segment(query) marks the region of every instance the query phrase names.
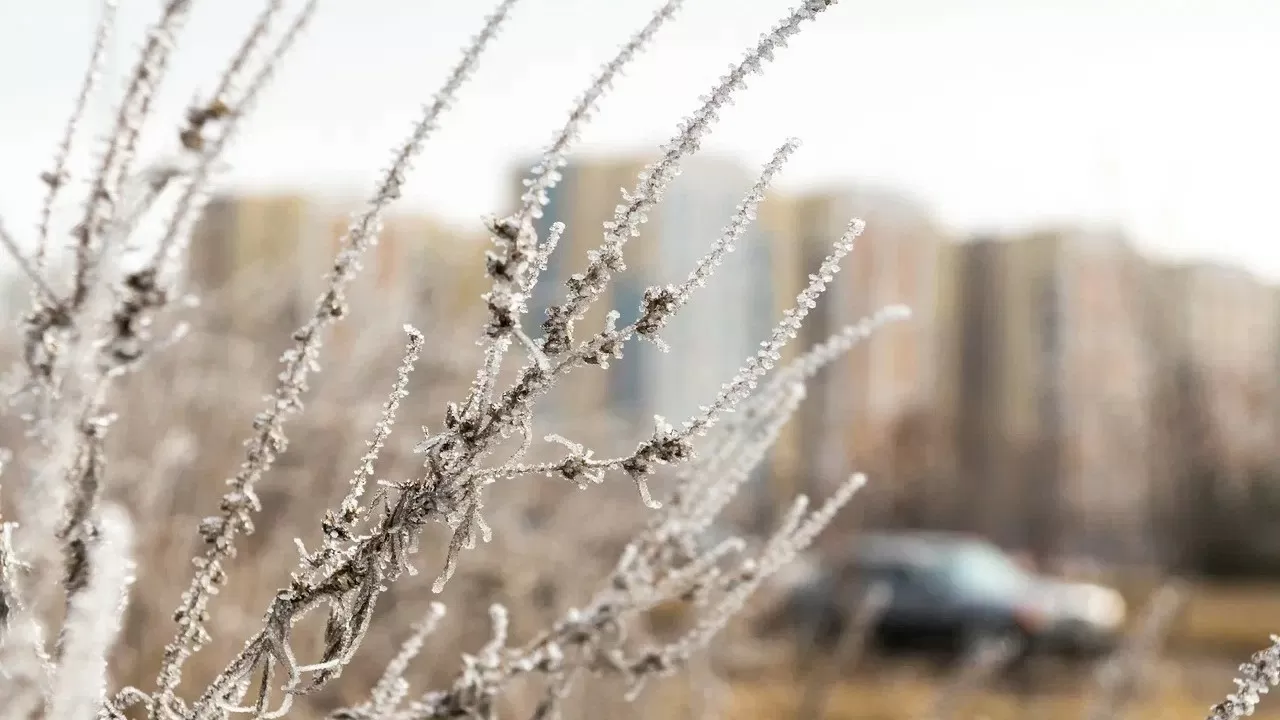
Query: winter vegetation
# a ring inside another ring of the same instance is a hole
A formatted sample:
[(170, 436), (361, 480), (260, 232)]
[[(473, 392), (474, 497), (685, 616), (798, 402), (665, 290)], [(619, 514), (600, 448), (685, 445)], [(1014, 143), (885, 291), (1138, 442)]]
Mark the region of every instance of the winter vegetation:
[[(782, 141), (717, 237), (696, 238), (707, 250), (682, 282), (649, 287), (626, 325), (616, 309), (593, 321), (633, 242), (643, 243), (646, 217), (740, 91), (804, 28), (835, 8), (837, 0), (802, 0), (780, 17), (696, 105), (630, 189), (623, 191), (598, 245), (543, 317), (531, 317), (526, 303), (565, 227), (558, 221), (541, 237), (536, 225), (581, 130), (623, 70), (677, 16), (682, 0), (667, 0), (598, 73), (528, 173), (518, 207), (486, 221), (492, 247), (476, 262), (490, 289), (476, 301), (471, 333), (440, 327), (430, 309), (361, 335), (362, 363), (322, 368), (326, 339), (366, 305), (355, 281), (417, 157), (520, 2), (501, 1), (393, 151), (390, 164), (347, 229), (310, 314), (290, 335), (265, 344), (215, 333), (198, 322), (221, 299), (189, 295), (183, 268), (193, 229), (216, 186), (221, 159), (320, 5), (268, 0), (213, 86), (175, 129), (152, 123), (153, 100), (184, 37), (192, 0), (166, 0), (142, 44), (88, 176), (75, 176), (71, 158), (100, 133), (81, 122), (90, 96), (110, 90), (100, 77), (117, 1), (103, 0), (90, 60), (61, 144), (55, 148), (38, 228), (0, 225), (0, 241), (31, 287), (30, 309), (18, 320), (8, 409), (22, 439), (4, 454), (0, 536), (0, 718), (148, 718), (313, 717), (379, 719), (558, 717), (570, 710), (595, 716), (674, 716), (656, 701), (664, 679), (695, 678), (709, 717), (718, 709), (706, 656), (767, 581), (810, 545), (867, 480), (855, 474), (825, 498), (796, 497), (767, 538), (725, 536), (718, 521), (805, 397), (806, 382), (887, 324), (909, 318), (907, 308), (890, 306), (811, 347), (791, 347), (863, 229), (855, 217), (754, 354), (688, 418), (655, 417), (652, 432), (615, 457), (592, 452), (600, 420), (547, 429), (538, 405), (552, 387), (606, 371), (636, 342), (663, 344), (663, 330), (733, 252), (799, 141)], [(1139, 667), (1154, 653), (1176, 589), (1167, 590), (1098, 683), (1106, 690), (1094, 717), (1118, 717)], [(1242, 718), (1280, 681), (1280, 638), (1241, 667), (1239, 686), (1209, 717)], [(981, 647), (933, 709), (940, 716), (1008, 657), (1008, 647)], [(148, 163), (139, 158), (140, 137), (151, 131), (174, 134), (174, 158)], [(857, 657), (878, 601), (873, 595), (839, 649), (845, 663)], [(815, 684), (806, 695), (807, 712), (821, 717), (826, 691)], [(679, 622), (658, 629), (653, 613), (680, 607)], [(261, 308), (271, 314), (270, 279), (258, 278)], [(471, 382), (459, 398), (441, 392), (463, 376)], [(425, 423), (419, 437), (401, 430), (405, 416)], [(191, 481), (217, 473), (227, 478), (222, 489)], [(601, 521), (603, 503), (618, 511)]]

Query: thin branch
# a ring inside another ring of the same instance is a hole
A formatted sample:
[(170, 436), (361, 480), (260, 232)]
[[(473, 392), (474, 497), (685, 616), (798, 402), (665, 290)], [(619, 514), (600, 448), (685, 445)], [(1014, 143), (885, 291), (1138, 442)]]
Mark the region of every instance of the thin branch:
[[(341, 241), (326, 288), (317, 299), (313, 316), (293, 334), (295, 345), (282, 356), (283, 369), (267, 407), (255, 421), (255, 434), (247, 443), (248, 451), (224, 498), (222, 515), (207, 519), (207, 547), (178, 609), (179, 633), (167, 647), (158, 681), (158, 702), (166, 708), (172, 704), (186, 659), (206, 643), (207, 632), (201, 619), (217, 585), (226, 580), (224, 562), (233, 555), (236, 537), (253, 532), (252, 516), (260, 508), (254, 487), (288, 444), (282, 429), (288, 418), (300, 412), (309, 374), (317, 367), (322, 333), (346, 314), (343, 292), (360, 270), (360, 257), (376, 242), (385, 210), (400, 196), (409, 168), (460, 88), (474, 70), (482, 53), (496, 36), (517, 0), (505, 0), (495, 9), (412, 130), (410, 137), (397, 149), (395, 159), (378, 184), (364, 211), (354, 219)], [(201, 708), (220, 702), (230, 683), (239, 682), (238, 660), (201, 696)], [(292, 677), (297, 671), (296, 663), (288, 661), (283, 669)], [(241, 657), (252, 657), (252, 649), (247, 647)]]
[(113, 31), (118, 7), (118, 0), (102, 0), (99, 20), (95, 32), (92, 52), (72, 112), (68, 120), (54, 160), (53, 168), (40, 176), (49, 188), (41, 209), (34, 266), (44, 268), (53, 207), (60, 191), (69, 180), (66, 167), (90, 97), (100, 78), (107, 45)]
[(14, 239), (5, 226), (2, 219), (0, 219), (0, 243), (10, 255), (21, 270), (33, 284), (34, 288), (41, 294), (46, 302), (55, 305), (59, 302), (57, 296), (37, 270), (37, 266), (32, 264), (22, 253)]

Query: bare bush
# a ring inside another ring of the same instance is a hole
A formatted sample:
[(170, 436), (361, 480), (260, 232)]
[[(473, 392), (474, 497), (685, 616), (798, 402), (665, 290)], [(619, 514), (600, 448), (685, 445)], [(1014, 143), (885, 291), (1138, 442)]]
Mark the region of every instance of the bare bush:
[[(580, 130), (623, 68), (679, 10), (680, 0), (668, 0), (601, 71), (530, 173), (518, 209), (488, 222), (493, 247), (486, 257), (478, 368), (461, 400), (449, 402), (415, 445), (393, 433), (419, 372), (458, 366), (424, 357), (456, 343), (406, 325), (400, 363), (378, 412), (347, 412), (370, 396), (372, 379), (352, 372), (326, 384), (319, 374), (323, 340), (349, 314), (352, 285), (416, 157), (518, 2), (501, 1), (421, 115), (346, 233), (310, 315), (289, 337), (274, 381), (252, 388), (263, 360), (261, 340), (203, 333), (182, 292), (183, 256), (225, 150), (317, 8), (310, 0), (290, 15), (282, 1), (268, 1), (209, 95), (193, 106), (176, 133), (175, 159), (139, 167), (136, 149), (193, 3), (168, 0), (145, 39), (79, 210), (70, 218), (56, 212), (87, 97), (97, 91), (102, 51), (113, 29), (115, 3), (105, 0), (86, 77), (52, 170), (31, 259), (8, 230), (0, 238), (33, 285), (32, 308), (23, 321), (18, 405), (25, 438), (14, 438), (10, 510), (0, 538), (0, 687), (4, 717), (186, 718), (281, 717), (337, 683), (372, 633), (376, 609), (419, 624), (395, 632), (403, 646), (363, 698), (332, 702), (331, 718), (495, 717), (502, 706), (539, 718), (555, 716), (581, 677), (617, 678), (634, 698), (650, 678), (675, 673), (706, 647), (763, 582), (815, 538), (864, 481), (855, 475), (815, 510), (800, 496), (769, 538), (708, 540), (714, 524), (803, 398), (806, 380), (881, 324), (906, 315), (893, 307), (774, 370), (862, 228), (854, 219), (759, 350), (695, 415), (675, 425), (658, 416), (652, 434), (620, 457), (601, 457), (562, 433), (535, 439), (536, 404), (554, 383), (610, 365), (637, 338), (662, 345), (661, 332), (737, 243), (798, 141), (781, 144), (707, 253), (682, 283), (648, 288), (635, 321), (622, 327), (614, 310), (599, 329), (582, 326), (624, 264), (624, 249), (735, 94), (806, 24), (835, 5), (835, 0), (803, 0), (723, 77), (621, 199), (599, 245), (539, 325), (526, 318), (528, 297), (564, 229), (559, 222), (542, 238), (534, 227)], [(443, 566), (431, 586), (437, 594), (463, 579), (465, 607), (490, 594), (488, 638), (431, 678), (439, 689), (410, 695), (407, 672), (414, 655), (461, 625), (438, 604), (398, 603), (395, 586), (418, 572), (412, 556), (427, 547), (443, 547)], [(510, 556), (542, 546), (548, 562), (571, 524), (577, 537), (618, 540), (612, 564), (603, 551), (574, 570), (601, 570), (600, 581), (579, 583), (587, 602), (573, 606), (554, 594), (535, 601), (534, 630), (519, 638), (503, 593), (542, 593), (537, 575), (514, 573)], [(626, 475), (646, 508), (629, 542), (581, 520), (592, 513), (574, 500), (611, 473)], [(137, 577), (155, 587), (189, 551), (195, 562), (165, 641), (150, 644), (162, 610), (154, 593), (128, 592)], [(321, 487), (347, 456), (345, 440), (362, 424), (367, 443), (349, 475), (346, 495), (333, 505), (295, 502), (297, 486)], [(672, 599), (690, 604), (694, 618), (674, 639), (643, 633), (645, 613)], [(235, 455), (236, 423), (245, 411), (218, 381), (264, 396), (233, 468), (217, 464)], [(266, 604), (262, 614), (213, 602), (228, 585), (234, 559), (254, 569), (237, 590)], [(198, 463), (229, 478), (218, 499), (179, 483)], [(315, 451), (299, 469), (286, 453), (292, 439)], [(301, 510), (319, 514), (320, 535), (305, 540)], [(666, 468), (668, 493), (661, 503), (650, 488)], [(558, 480), (551, 491), (527, 489), (537, 474)], [(216, 656), (195, 681), (193, 659)], [(126, 507), (148, 541), (138, 544)], [(152, 523), (172, 534), (158, 542)], [(192, 416), (164, 420), (175, 408)]]

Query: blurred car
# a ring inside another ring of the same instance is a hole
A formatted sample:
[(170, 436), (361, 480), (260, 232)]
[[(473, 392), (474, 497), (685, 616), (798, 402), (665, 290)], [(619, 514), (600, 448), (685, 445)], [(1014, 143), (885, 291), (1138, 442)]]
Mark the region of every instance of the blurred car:
[(861, 534), (850, 552), (824, 571), (797, 574), (770, 626), (786, 625), (807, 635), (820, 645), (829, 646), (837, 641), (870, 587), (880, 585), (888, 590), (887, 599), (874, 619), (869, 640), (883, 650), (936, 650), (958, 654), (969, 652), (978, 642), (1000, 638), (1016, 639), (1024, 654), (1042, 653), (1091, 658), (1109, 651), (1119, 635), (1126, 613), (1123, 598), (1112, 588), (1051, 578), (1025, 569), (1011, 556), (985, 540), (955, 533), (901, 533)]

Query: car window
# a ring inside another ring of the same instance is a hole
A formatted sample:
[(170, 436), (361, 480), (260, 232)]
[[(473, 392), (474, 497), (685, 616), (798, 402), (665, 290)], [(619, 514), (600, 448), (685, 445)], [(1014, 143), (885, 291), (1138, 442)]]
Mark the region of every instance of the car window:
[(984, 597), (1006, 597), (1024, 592), (1030, 583), (1030, 579), (1026, 572), (1011, 559), (997, 550), (983, 547), (972, 547), (957, 550), (953, 558), (951, 580), (961, 591)]
[(886, 583), (891, 593), (892, 603), (897, 606), (931, 602), (936, 595), (944, 589), (945, 576), (940, 573), (941, 568), (926, 567), (902, 564), (893, 564), (864, 569), (863, 578), (867, 584), (878, 583)]

